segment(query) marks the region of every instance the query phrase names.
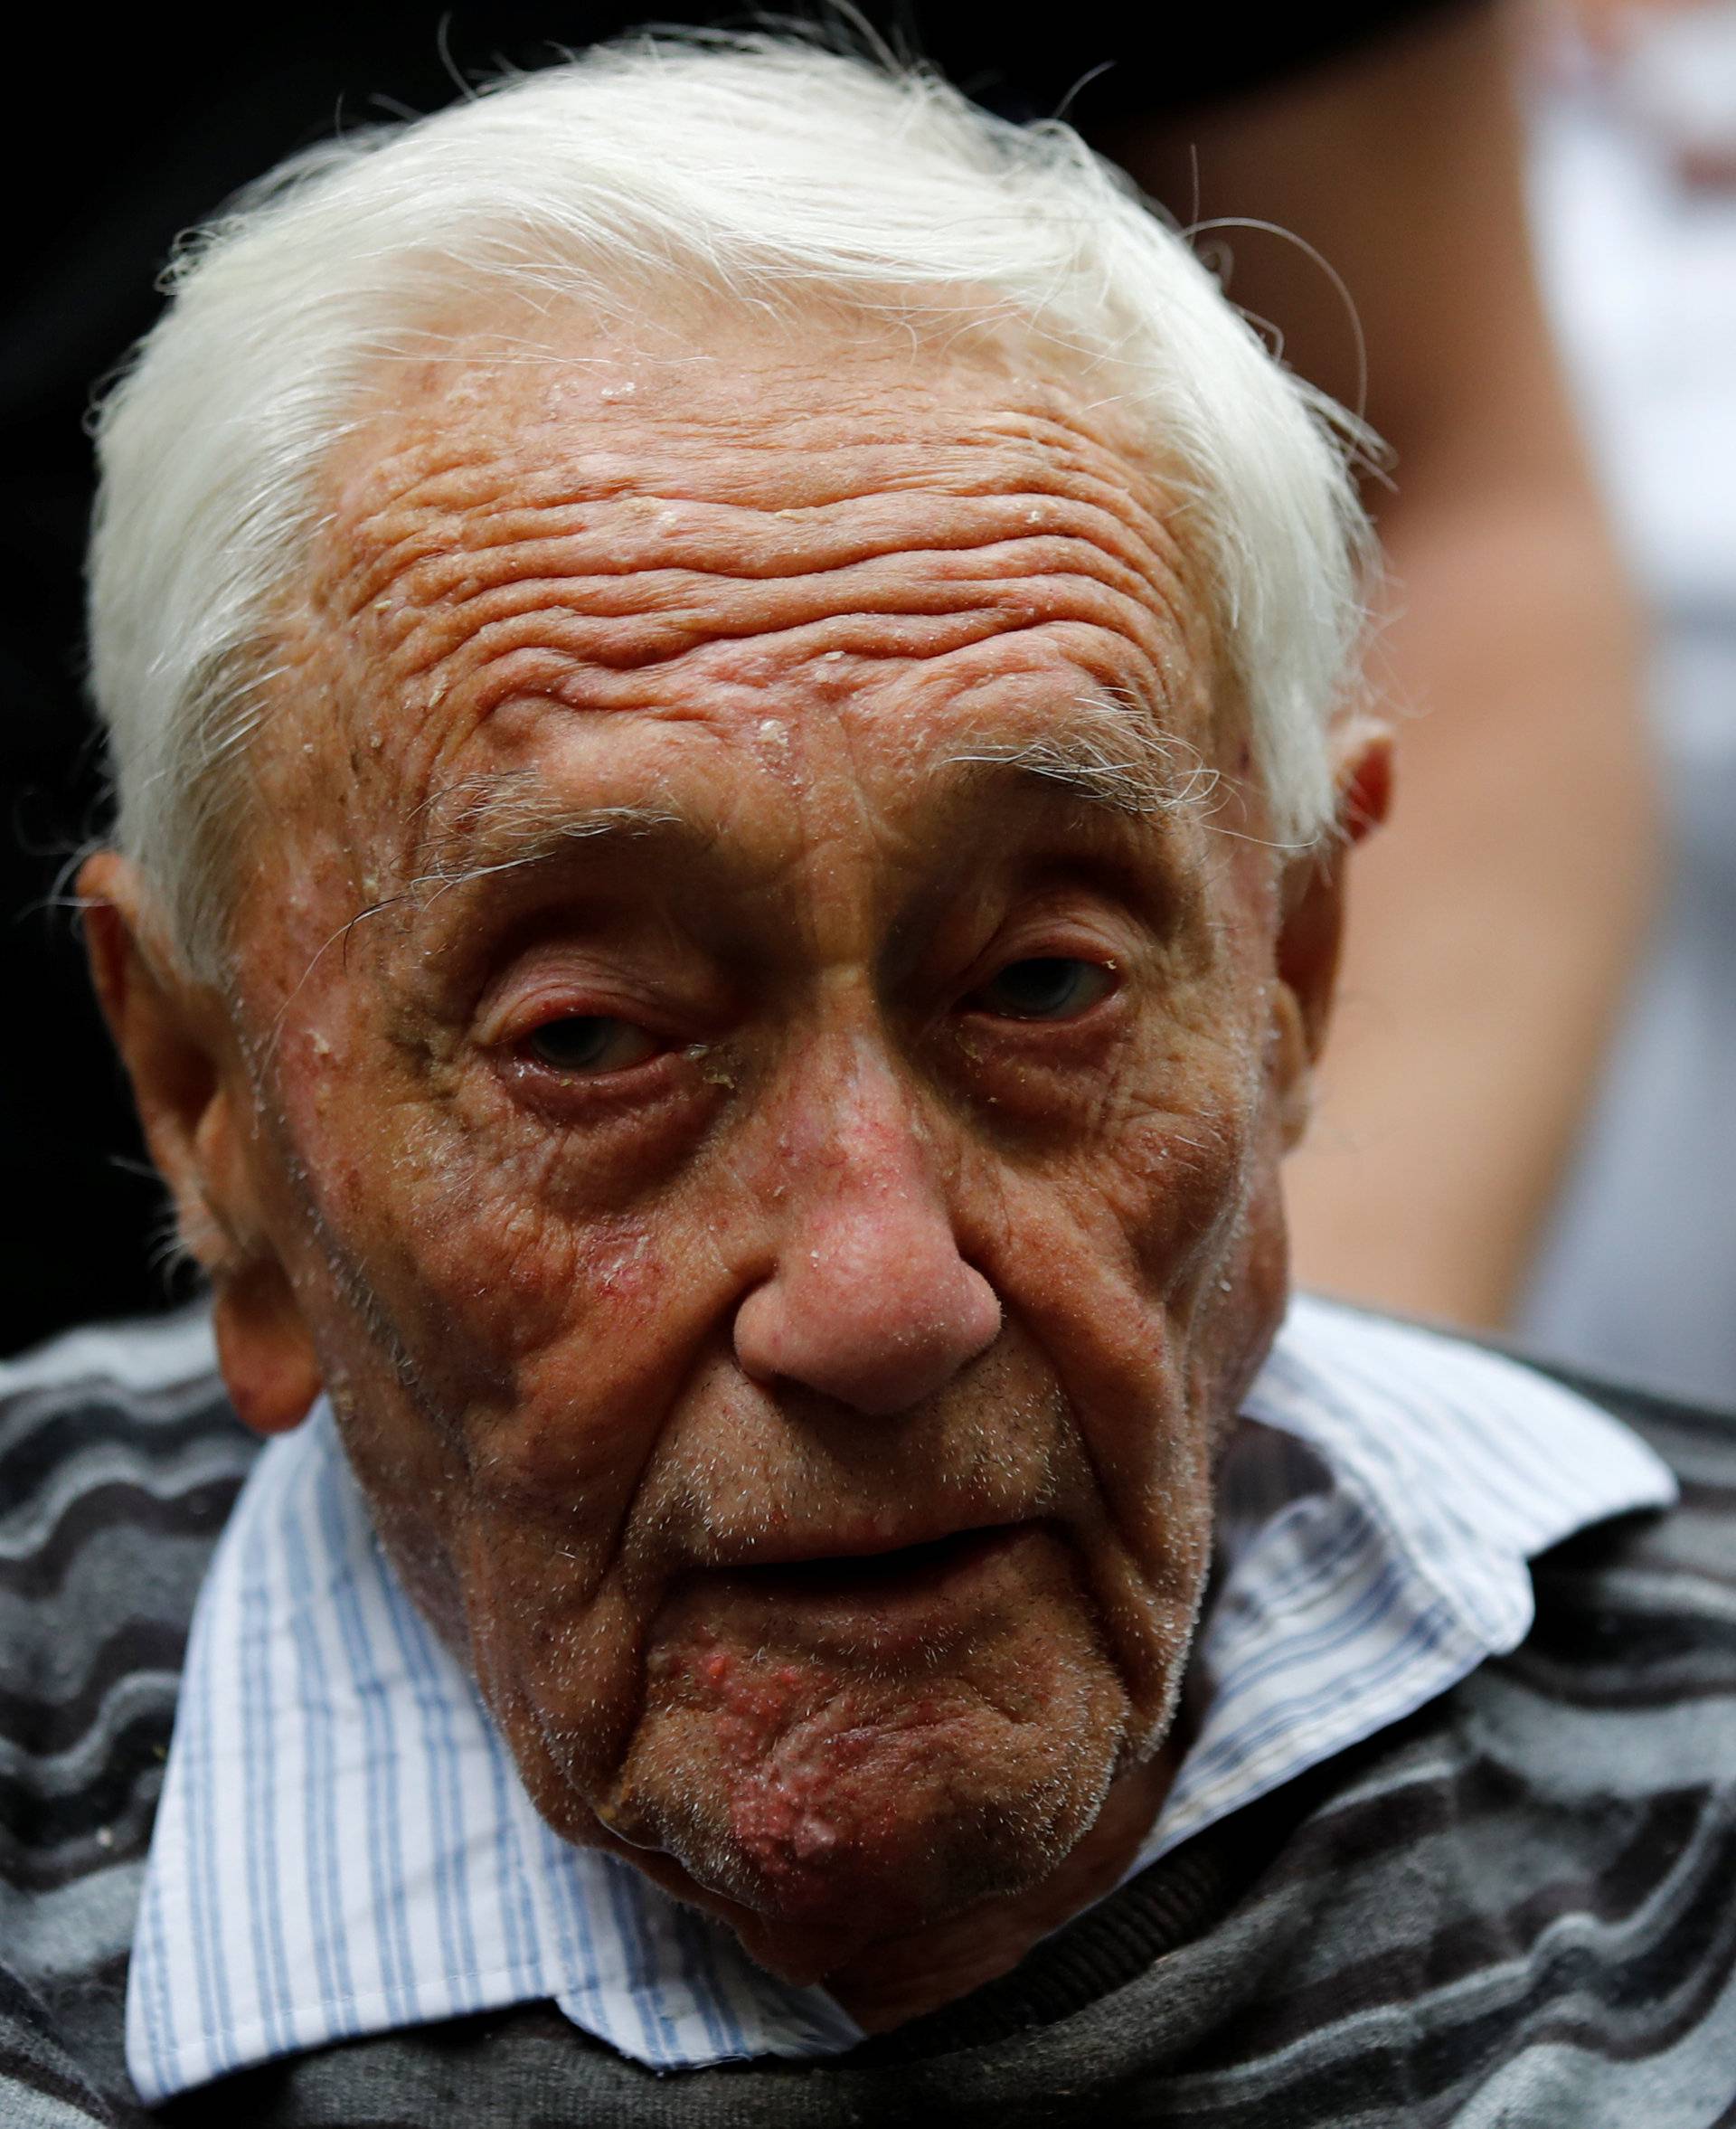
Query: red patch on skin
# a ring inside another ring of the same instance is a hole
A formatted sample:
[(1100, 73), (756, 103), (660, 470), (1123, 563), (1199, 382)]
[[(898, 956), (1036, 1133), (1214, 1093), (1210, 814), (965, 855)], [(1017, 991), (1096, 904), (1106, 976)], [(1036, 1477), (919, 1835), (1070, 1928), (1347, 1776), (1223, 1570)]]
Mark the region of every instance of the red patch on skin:
[(703, 1676), (720, 1699), (715, 1736), (738, 1774), (731, 1802), (731, 1828), (736, 1840), (767, 1872), (785, 1879), (801, 1873), (835, 1844), (838, 1836), (823, 1813), (822, 1800), (840, 1770), (839, 1746), (844, 1746), (844, 1765), (861, 1757), (866, 1740), (857, 1739), (854, 1751), (837, 1735), (815, 1742), (821, 1758), (773, 1756), (789, 1728), (806, 1678), (797, 1666), (784, 1665), (773, 1670), (726, 1650), (716, 1650), (701, 1665)]
[(783, 1876), (797, 1870), (832, 1846), (835, 1837), (812, 1807), (826, 1779), (818, 1768), (773, 1769), (769, 1755), (788, 1726), (803, 1676), (792, 1666), (771, 1671), (745, 1661), (732, 1651), (716, 1650), (701, 1664), (702, 1674), (720, 1700), (716, 1734), (722, 1748), (740, 1772), (731, 1812), (734, 1837), (767, 1870)]
[[(738, 1843), (769, 1876), (781, 1882), (793, 1904), (806, 1892), (818, 1901), (828, 1897), (813, 1870), (844, 1837), (830, 1805), (842, 1776), (863, 1765), (885, 1740), (885, 1724), (846, 1725), (826, 1730), (789, 1750), (779, 1751), (803, 1707), (815, 1707), (810, 1676), (793, 1665), (772, 1667), (719, 1648), (700, 1661), (698, 1673), (718, 1698), (715, 1737), (736, 1773), (731, 1804), (731, 1831)], [(880, 1807), (865, 1813), (859, 1795), (850, 1798), (847, 1837), (853, 1851), (873, 1849), (890, 1855), (901, 1842), (901, 1787), (892, 1781)], [(895, 1728), (919, 1730), (937, 1721), (939, 1710), (930, 1695), (912, 1699)], [(808, 1888), (791, 1882), (808, 1878)]]

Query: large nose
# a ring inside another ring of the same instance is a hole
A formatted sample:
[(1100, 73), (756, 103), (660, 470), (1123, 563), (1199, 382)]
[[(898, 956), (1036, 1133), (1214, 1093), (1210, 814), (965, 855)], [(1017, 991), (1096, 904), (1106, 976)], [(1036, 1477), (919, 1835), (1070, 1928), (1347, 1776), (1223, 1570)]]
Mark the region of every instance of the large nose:
[(807, 1115), (806, 1127), (788, 1136), (778, 1204), (783, 1214), (774, 1269), (740, 1304), (733, 1334), (740, 1364), (755, 1379), (797, 1383), (866, 1415), (887, 1415), (907, 1409), (939, 1389), (993, 1342), (1001, 1328), (1001, 1306), (990, 1283), (962, 1254), (934, 1151), (913, 1105), (884, 1064), (857, 1060)]

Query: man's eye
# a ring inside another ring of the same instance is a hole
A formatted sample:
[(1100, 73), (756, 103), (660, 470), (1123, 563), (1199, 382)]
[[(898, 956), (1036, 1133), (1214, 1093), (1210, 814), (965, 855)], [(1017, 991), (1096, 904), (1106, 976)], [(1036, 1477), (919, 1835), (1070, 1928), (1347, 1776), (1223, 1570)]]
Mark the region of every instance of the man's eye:
[(968, 1001), (972, 1008), (1004, 1017), (1025, 1020), (1057, 1020), (1078, 1017), (1106, 996), (1114, 985), (1112, 972), (1095, 963), (1073, 957), (1040, 957), (1014, 961), (972, 994)]
[(525, 1046), (536, 1061), (552, 1069), (574, 1074), (599, 1074), (628, 1069), (654, 1056), (661, 1046), (653, 1036), (633, 1024), (607, 1017), (574, 1016), (545, 1022), (531, 1033)]

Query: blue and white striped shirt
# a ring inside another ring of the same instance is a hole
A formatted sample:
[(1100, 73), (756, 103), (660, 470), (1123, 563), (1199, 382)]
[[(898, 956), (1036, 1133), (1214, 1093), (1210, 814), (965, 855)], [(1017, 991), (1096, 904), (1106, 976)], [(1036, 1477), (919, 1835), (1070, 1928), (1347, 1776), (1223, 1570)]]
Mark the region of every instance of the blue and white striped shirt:
[[(323, 1405), (301, 1429), (271, 1443), (254, 1468), (219, 1547), (198, 1607), (137, 1932), (127, 2001), (128, 2067), (147, 2105), (260, 2059), (344, 2039), (542, 1998), (628, 2057), (665, 2070), (761, 2054), (815, 2057), (848, 2049), (861, 2033), (822, 1990), (787, 1987), (751, 1963), (730, 1935), (651, 1886), (627, 1864), (564, 1844), (539, 1819), (466, 1673), (427, 1629), (389, 1570)], [(1435, 1335), (1299, 1300), (1248, 1400), (1222, 1477), (1214, 1590), (1191, 1659), (1195, 1736), (1133, 1870), (1260, 1795), (1403, 1717), (1524, 1637), (1533, 1614), (1528, 1558), (1592, 1521), (1674, 1499), (1672, 1477), (1646, 1447), (1594, 1407), (1516, 1366)]]

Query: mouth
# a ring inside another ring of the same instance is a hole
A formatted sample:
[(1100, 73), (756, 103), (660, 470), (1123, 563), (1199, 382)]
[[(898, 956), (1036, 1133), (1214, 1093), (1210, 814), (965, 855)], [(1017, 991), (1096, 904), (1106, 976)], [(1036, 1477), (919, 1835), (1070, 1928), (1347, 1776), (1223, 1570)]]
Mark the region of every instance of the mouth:
[[(1038, 1619), (1069, 1634), (1080, 1614), (1080, 1584), (1063, 1534), (1047, 1519), (1024, 1519), (870, 1549), (826, 1552), (804, 1543), (797, 1557), (764, 1561), (741, 1560), (685, 1575), (660, 1607), (649, 1638), (658, 1676), (709, 1680), (700, 1699), (710, 1697), (719, 1666), (744, 1665), (756, 1676), (768, 1670), (782, 1680), (789, 1665), (822, 1701), (852, 1680), (881, 1690), (891, 1681), (933, 1680), (949, 1668), (972, 1677), (985, 1663), (1024, 1665)], [(824, 1535), (848, 1544), (854, 1533), (835, 1529)]]
[[(690, 1631), (707, 1642), (848, 1662), (867, 1654), (878, 1661), (938, 1661), (942, 1652), (1005, 1632), (1028, 1613), (1033, 1594), (1055, 1581), (1059, 1535), (1047, 1520), (1021, 1519), (917, 1538), (904, 1545), (874, 1543), (869, 1532), (804, 1532), (802, 1541), (785, 1540), (772, 1559), (743, 1557), (684, 1575), (662, 1612), (658, 1635), (676, 1643)], [(838, 1550), (821, 1550), (828, 1537)]]
[(959, 1531), (940, 1538), (877, 1552), (824, 1556), (741, 1567), (733, 1571), (745, 1585), (793, 1600), (841, 1601), (884, 1599), (897, 1594), (916, 1596), (938, 1591), (946, 1583), (999, 1552), (1015, 1534), (1030, 1526), (1006, 1524)]

